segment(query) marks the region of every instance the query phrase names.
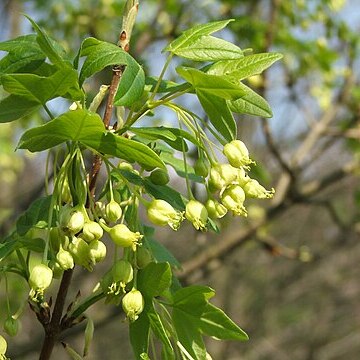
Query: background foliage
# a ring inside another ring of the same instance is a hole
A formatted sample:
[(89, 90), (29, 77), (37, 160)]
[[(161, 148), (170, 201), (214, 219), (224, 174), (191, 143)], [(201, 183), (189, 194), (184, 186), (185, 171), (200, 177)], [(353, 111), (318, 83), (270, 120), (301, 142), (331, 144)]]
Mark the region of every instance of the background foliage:
[[(131, 54), (153, 72), (161, 69), (158, 51), (184, 29), (196, 23), (236, 17), (223, 34), (244, 49), (252, 47), (255, 53), (270, 51), (284, 53), (284, 59), (271, 68), (264, 76), (252, 78), (248, 85), (268, 98), (275, 116), (271, 119), (241, 117), (238, 130), (259, 163), (266, 164), (266, 169), (259, 169), (254, 175), (277, 190), (276, 198), (266, 211), (254, 204), (249, 210), (252, 214), (249, 220), (227, 219), (222, 225), (223, 235), (195, 234), (189, 226), (188, 233), (168, 234), (165, 229), (157, 235), (172, 248), (183, 265), (182, 280), (187, 283), (206, 283), (217, 289), (217, 302), (251, 335), (248, 343), (210, 343), (209, 348), (214, 359), (336, 359), (340, 358), (355, 359), (360, 351), (359, 286), (358, 281), (360, 269), (358, 265), (360, 222), (359, 155), (360, 147), (359, 98), (360, 94), (358, 66), (359, 58), (357, 2), (336, 0), (260, 1), (149, 1), (142, 4), (132, 40)], [(77, 1), (11, 1), (2, 1), (2, 40), (30, 31), (20, 12), (29, 13), (69, 50), (77, 48), (86, 35), (116, 43), (122, 2), (109, 0)], [(13, 150), (20, 134), (19, 128), (38, 119), (31, 117), (16, 123), (2, 125), (0, 136), (0, 178), (1, 182), (0, 205), (1, 237), (11, 228), (14, 220), (43, 190), (44, 179), (38, 177), (44, 169), (44, 157)], [(121, 343), (123, 353), (130, 351), (118, 330), (119, 314), (109, 313), (99, 307), (93, 313), (96, 329), (92, 358), (116, 358), (116, 350), (110, 344)], [(23, 329), (17, 343), (10, 349), (13, 359), (31, 359), (40, 344), (41, 328), (33, 322), (32, 314), (25, 308), (22, 323)], [(96, 90), (101, 83), (109, 82), (110, 74), (103, 72), (91, 85)], [(157, 123), (171, 124), (172, 118), (164, 110), (163, 117), (151, 120)], [(69, 105), (55, 102), (50, 109), (56, 114), (63, 111)], [(83, 291), (90, 291), (82, 281), (80, 272), (77, 279)], [(9, 282), (10, 289), (21, 288), (22, 283)], [(67, 334), (74, 338), (77, 332)], [(37, 333), (39, 341), (33, 340)]]

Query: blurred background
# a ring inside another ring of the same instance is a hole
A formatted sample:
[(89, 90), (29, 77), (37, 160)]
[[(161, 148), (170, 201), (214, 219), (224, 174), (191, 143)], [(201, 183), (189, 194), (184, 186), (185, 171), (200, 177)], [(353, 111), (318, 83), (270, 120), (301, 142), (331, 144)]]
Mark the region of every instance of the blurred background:
[[(251, 78), (248, 85), (268, 99), (275, 115), (271, 119), (243, 116), (238, 117), (239, 138), (245, 142), (258, 165), (253, 175), (265, 185), (277, 189), (273, 201), (256, 201), (247, 203), (249, 219), (232, 218), (229, 214), (222, 222), (220, 235), (198, 233), (185, 224), (179, 232), (157, 231), (156, 237), (171, 249), (183, 266), (179, 274), (184, 284), (207, 284), (218, 291), (213, 301), (225, 310), (251, 337), (247, 343), (208, 341), (209, 352), (214, 360), (303, 360), (358, 359), (360, 352), (360, 168), (360, 39), (360, 3), (355, 0), (157, 0), (141, 1), (130, 52), (143, 66), (147, 74), (158, 75), (165, 60), (160, 50), (185, 29), (199, 23), (230, 18), (236, 19), (219, 36), (232, 41), (243, 49), (252, 48), (254, 53), (273, 51), (284, 53), (284, 58), (262, 75)], [(117, 41), (124, 1), (116, 0), (0, 0), (0, 42), (33, 31), (22, 13), (29, 14), (74, 56), (82, 40), (90, 35), (113, 43)], [(11, 230), (15, 220), (44, 190), (45, 155), (15, 150), (18, 138), (26, 127), (42, 122), (43, 113), (0, 126), (0, 238)], [(105, 308), (101, 304), (88, 312), (95, 322), (95, 337), (89, 359), (132, 359), (124, 319), (119, 309)], [(24, 305), (20, 335), (9, 341), (11, 359), (35, 359), (42, 340), (42, 328), (26, 305), (27, 286), (9, 277), (9, 290), (16, 294), (12, 300), (14, 311)], [(88, 294), (103, 273), (101, 268), (90, 275), (78, 268), (72, 296), (79, 290)], [(75, 348), (83, 346), (83, 326), (69, 330), (64, 339)], [(95, 92), (101, 84), (109, 84), (111, 71), (99, 73), (88, 87)], [(157, 116), (145, 121), (166, 124), (172, 121), (171, 116), (161, 111)], [(56, 100), (49, 104), (54, 114), (64, 112), (69, 105)], [(5, 296), (2, 291), (0, 301), (0, 323), (5, 319)], [(186, 100), (202, 116), (202, 110), (192, 96)], [(57, 348), (53, 359), (68, 359), (62, 348)], [(166, 77), (176, 80), (175, 62)], [(171, 183), (181, 189), (185, 186), (183, 182), (174, 178)], [(0, 97), (6, 96), (0, 88)]]

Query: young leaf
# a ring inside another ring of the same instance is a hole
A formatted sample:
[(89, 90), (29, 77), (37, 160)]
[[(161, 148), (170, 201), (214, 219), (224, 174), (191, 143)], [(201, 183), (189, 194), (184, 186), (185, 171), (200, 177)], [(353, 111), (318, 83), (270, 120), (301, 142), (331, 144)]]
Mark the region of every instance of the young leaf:
[(207, 72), (209, 74), (221, 76), (224, 75), (228, 76), (241, 80), (261, 73), (275, 62), (283, 57), (283, 55), (278, 53), (261, 53), (259, 54), (255, 54), (244, 57), (241, 59), (233, 61), (226, 60), (217, 62), (211, 66)]
[(30, 229), (34, 227), (39, 228), (45, 228), (48, 226), (49, 214), (51, 202), (51, 196), (45, 196), (47, 197), (42, 197), (34, 201), (31, 205), (25, 212), (25, 213), (20, 216), (16, 223), (16, 227), (18, 234), (22, 236), (26, 234)]
[(165, 168), (165, 165), (157, 154), (147, 146), (139, 142), (125, 138), (111, 132), (101, 133), (101, 137), (97, 136), (89, 136), (85, 139), (80, 140), (83, 144), (99, 152), (117, 157), (118, 158), (126, 160), (130, 162), (137, 162), (142, 165)]
[(169, 353), (174, 352), (172, 345), (168, 336), (165, 328), (162, 322), (160, 317), (153, 307), (152, 308), (152, 305), (147, 314), (148, 314), (149, 319), (151, 328), (157, 338), (162, 342), (163, 346), (168, 348), (167, 351)]
[(85, 144), (87, 140), (93, 142), (97, 139), (99, 143), (105, 129), (101, 119), (99, 115), (85, 110), (79, 109), (74, 111), (69, 111), (63, 114), (51, 121), (43, 125), (31, 129), (25, 132), (20, 139), (17, 149), (27, 149), (32, 152), (41, 151), (48, 149), (69, 140), (76, 141), (83, 141)]
[(218, 76), (205, 73), (199, 70), (191, 68), (179, 67), (176, 70), (180, 76), (181, 76), (187, 81), (194, 86), (196, 92), (200, 91), (207, 94), (211, 94), (224, 99), (230, 100), (234, 100), (239, 98), (245, 95), (245, 91), (237, 85), (223, 77)]
[(243, 53), (239, 47), (229, 42), (215, 37), (209, 36), (201, 36), (194, 41), (190, 43), (186, 46), (173, 51), (174, 54), (180, 57), (196, 61), (214, 61), (230, 59), (238, 59), (243, 57)]
[(151, 298), (161, 295), (162, 292), (170, 287), (171, 283), (172, 275), (171, 269), (169, 263), (156, 263), (152, 262), (143, 269), (138, 272), (138, 276), (137, 283), (138, 288), (142, 293), (144, 297)]
[(40, 47), (44, 53), (49, 59), (52, 63), (59, 66), (63, 66), (65, 63), (64, 57), (65, 53), (64, 49), (55, 41), (48, 36), (45, 31), (40, 28), (29, 16), (25, 15), (31, 23), (37, 34), (37, 41)]
[(246, 91), (246, 95), (239, 99), (232, 101), (227, 101), (229, 108), (232, 112), (246, 114), (268, 118), (272, 117), (273, 115), (271, 108), (267, 101), (262, 97), (250, 88), (240, 82), (240, 86)]
[(214, 337), (218, 339), (231, 340), (248, 340), (247, 334), (234, 323), (223, 311), (212, 304), (208, 303), (200, 319), (200, 330), (206, 335)]
[(41, 50), (36, 40), (36, 35), (33, 34), (29, 35), (21, 36), (11, 40), (3, 42), (0, 42), (0, 51), (7, 51), (9, 54), (4, 57), (0, 60), (0, 75), (8, 73), (25, 72), (31, 72), (38, 68), (42, 64), (44, 63), (46, 57)]
[(148, 350), (149, 342), (150, 322), (148, 316), (147, 317), (148, 306), (145, 305), (145, 308), (136, 321), (130, 323), (129, 328), (130, 341), (133, 349), (134, 354), (136, 359), (139, 360), (143, 359), (142, 354), (147, 354)]
[(226, 27), (234, 19), (228, 19), (230, 20), (217, 21), (204, 24), (197, 25), (183, 32), (181, 36), (180, 36), (169, 44), (162, 50), (165, 51), (174, 52), (180, 49), (185, 48), (194, 41), (200, 37), (203, 36), (209, 35)]
[(202, 92), (203, 91), (197, 91), (197, 95), (202, 106), (209, 118), (211, 123), (220, 134), (229, 142), (236, 139), (237, 129), (235, 121), (228, 107), (226, 100), (211, 94)]
[[(59, 96), (62, 96), (72, 88), (78, 87), (77, 72), (72, 68), (67, 66), (62, 68), (49, 77), (44, 77), (32, 74), (18, 74), (4, 75), (1, 79), (4, 89), (11, 94), (20, 96), (28, 100), (44, 104), (49, 100)], [(79, 89), (78, 96), (73, 100), (79, 100), (82, 98), (82, 94)]]
[[(147, 242), (157, 262), (167, 262), (173, 267), (180, 269), (181, 267), (180, 263), (178, 261), (173, 255), (172, 253), (168, 251), (166, 247), (165, 247), (159, 242), (152, 238), (145, 234)], [(144, 227), (147, 228), (149, 227)]]
[(4, 239), (0, 244), (0, 262), (3, 260), (13, 252), (18, 247), (18, 243), (16, 237), (15, 239), (10, 235), (9, 237)]
[(10, 122), (21, 118), (30, 114), (39, 108), (39, 103), (36, 101), (30, 100), (19, 96), (11, 95), (0, 101), (0, 123)]
[(81, 69), (80, 73), (79, 82), (81, 84), (89, 77), (110, 65), (127, 65), (122, 75), (117, 94), (116, 93), (114, 104), (117, 105), (128, 106), (140, 98), (143, 92), (145, 84), (145, 75), (141, 66), (127, 53), (119, 47), (113, 44), (101, 41), (94, 38), (88, 38), (83, 42), (79, 56), (81, 57), (86, 56), (86, 59)]

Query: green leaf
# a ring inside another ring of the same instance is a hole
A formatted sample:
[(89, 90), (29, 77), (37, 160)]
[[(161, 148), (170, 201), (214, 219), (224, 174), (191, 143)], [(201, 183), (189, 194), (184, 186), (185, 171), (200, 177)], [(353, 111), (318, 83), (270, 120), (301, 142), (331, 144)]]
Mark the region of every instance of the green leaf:
[(148, 312), (147, 314), (148, 314), (149, 319), (151, 328), (157, 338), (162, 342), (163, 346), (167, 348), (166, 352), (169, 353), (173, 353), (174, 351), (172, 345), (168, 336), (165, 328), (162, 322), (160, 317), (152, 306)]
[(42, 151), (53, 147), (69, 140), (76, 141), (81, 141), (85, 143), (89, 142), (94, 143), (96, 137), (100, 143), (105, 128), (99, 115), (85, 110), (80, 109), (73, 111), (69, 111), (63, 114), (51, 121), (41, 126), (33, 128), (25, 132), (20, 139), (17, 148), (30, 150), (31, 152)]
[[(27, 249), (27, 250), (36, 252), (41, 253), (43, 252), (45, 247), (45, 243), (44, 239), (40, 238), (32, 238), (24, 237), (18, 239), (18, 244), (20, 248)], [(54, 224), (52, 225), (55, 225), (55, 221)]]
[(212, 304), (208, 303), (200, 319), (200, 330), (206, 335), (214, 337), (218, 339), (231, 340), (248, 340), (247, 334), (232, 321), (223, 311)]
[(243, 84), (239, 85), (246, 91), (246, 95), (239, 99), (232, 101), (227, 101), (229, 108), (232, 112), (246, 114), (268, 118), (272, 117), (273, 115), (271, 108), (267, 101), (262, 97), (250, 88)]
[(168, 153), (166, 153), (165, 152), (160, 154), (160, 158), (164, 161), (164, 163), (169, 165), (172, 166), (178, 175), (184, 178), (188, 177), (190, 180), (195, 182), (202, 183), (204, 182), (204, 178), (195, 174), (195, 170), (194, 169), (191, 165), (187, 164), (187, 172), (185, 171), (185, 167), (183, 159), (179, 159), (173, 156), (175, 155)]
[(170, 287), (171, 283), (172, 275), (171, 268), (169, 263), (157, 263), (151, 262), (143, 269), (138, 272), (137, 284), (138, 288), (142, 293), (144, 297), (151, 298), (161, 295), (164, 291)]
[(153, 184), (152, 182), (146, 179), (144, 179), (144, 184), (146, 192), (147, 192), (153, 196), (157, 199), (161, 199), (166, 201), (172, 205), (175, 208), (179, 210), (185, 210), (185, 206), (184, 199), (180, 193), (170, 187), (166, 186), (158, 185)]
[(180, 76), (181, 76), (187, 81), (192, 84), (196, 92), (200, 91), (207, 94), (211, 94), (224, 99), (230, 100), (234, 100), (239, 98), (245, 95), (244, 90), (237, 85), (223, 77), (218, 76), (205, 73), (199, 70), (191, 68), (179, 67), (176, 70)]
[(19, 217), (16, 223), (16, 227), (18, 234), (22, 236), (26, 234), (30, 229), (34, 227), (39, 228), (44, 228), (48, 227), (49, 212), (50, 210), (52, 195), (44, 197), (39, 198), (33, 202), (29, 208)]
[(1, 243), (0, 244), (0, 262), (10, 255), (18, 246), (17, 239), (14, 239), (13, 236), (10, 235), (9, 237), (5, 238), (3, 242)]
[(40, 47), (44, 53), (49, 59), (53, 64), (61, 66), (65, 64), (64, 56), (65, 52), (60, 44), (59, 44), (48, 36), (45, 31), (40, 28), (29, 16), (25, 15), (25, 16), (31, 23), (37, 34), (37, 41)]
[(202, 106), (209, 118), (211, 123), (220, 134), (229, 142), (236, 139), (237, 129), (235, 121), (232, 114), (229, 109), (226, 100), (205, 92), (197, 91), (197, 95)]
[(180, 49), (185, 48), (194, 41), (202, 36), (209, 35), (222, 29), (226, 27), (233, 19), (219, 21), (213, 22), (209, 22), (211, 23), (197, 25), (183, 32), (181, 36), (180, 36), (169, 44), (162, 50), (165, 51), (174, 52)]
[[(182, 90), (185, 84), (179, 84), (169, 80), (163, 80), (165, 79), (161, 80), (160, 85), (158, 88), (157, 93), (162, 93), (180, 91), (181, 88)], [(155, 88), (156, 85), (158, 81), (158, 77), (150, 76), (145, 78), (145, 91), (152, 92)]]
[[(1, 79), (4, 89), (11, 94), (20, 96), (26, 99), (40, 104), (44, 104), (51, 99), (62, 96), (68, 92), (71, 88), (78, 87), (77, 73), (73, 68), (67, 67), (63, 67), (52, 75), (48, 77), (44, 77), (32, 74), (18, 74), (4, 75)], [(73, 100), (79, 100), (82, 98), (82, 94), (79, 89), (78, 96)]]
[(3, 42), (0, 42), (0, 51), (7, 51), (9, 54), (4, 57), (0, 60), (0, 75), (7, 73), (26, 72), (31, 72), (38, 68), (42, 64), (44, 63), (46, 57), (41, 50), (36, 40), (36, 35), (33, 34), (29, 35), (21, 36), (11, 40)]
[(240, 48), (237, 46), (229, 42), (215, 37), (209, 36), (201, 36), (194, 41), (190, 43), (186, 46), (173, 51), (174, 54), (181, 57), (195, 61), (214, 61), (230, 59), (238, 59), (244, 56)]
[(139, 142), (125, 138), (116, 134), (109, 132), (102, 133), (101, 137), (97, 136), (89, 136), (85, 139), (81, 139), (82, 143), (99, 152), (117, 157), (131, 162), (135, 161), (142, 165), (163, 168), (165, 169), (165, 165), (157, 154), (147, 146)]
[(11, 95), (0, 101), (0, 123), (10, 122), (21, 118), (25, 116), (29, 115), (39, 108), (39, 103), (19, 96)]
[(129, 328), (130, 341), (133, 349), (133, 351), (137, 360), (140, 360), (144, 358), (141, 354), (146, 354), (148, 350), (149, 342), (150, 322), (147, 313), (148, 308), (146, 305), (144, 309), (136, 321), (130, 323)]
[(220, 76), (224, 75), (228, 76), (241, 80), (251, 76), (257, 75), (261, 73), (275, 62), (283, 57), (283, 55), (278, 53), (262, 53), (258, 54), (255, 54), (244, 57), (242, 59), (231, 61), (228, 60), (220, 61), (212, 65), (206, 73)]
[(83, 43), (81, 48), (80, 57), (86, 56), (86, 59), (81, 69), (79, 80), (81, 84), (89, 77), (110, 65), (126, 65), (126, 67), (121, 77), (121, 78), (118, 90), (115, 96), (114, 104), (120, 106), (129, 106), (141, 97), (145, 86), (145, 75), (141, 66), (127, 53), (119, 47), (113, 44), (101, 41), (94, 38), (88, 38)]

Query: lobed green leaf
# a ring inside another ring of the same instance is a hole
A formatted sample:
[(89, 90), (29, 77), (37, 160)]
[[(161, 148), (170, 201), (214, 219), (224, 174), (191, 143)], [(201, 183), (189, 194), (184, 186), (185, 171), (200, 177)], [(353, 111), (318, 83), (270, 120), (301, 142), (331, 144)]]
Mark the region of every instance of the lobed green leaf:
[(20, 96), (11, 95), (0, 101), (0, 123), (4, 123), (13, 121), (21, 118), (25, 116), (29, 115), (39, 108), (39, 102), (35, 101), (24, 98)]

